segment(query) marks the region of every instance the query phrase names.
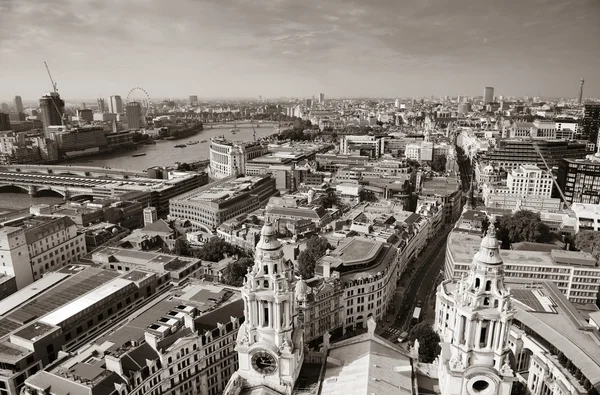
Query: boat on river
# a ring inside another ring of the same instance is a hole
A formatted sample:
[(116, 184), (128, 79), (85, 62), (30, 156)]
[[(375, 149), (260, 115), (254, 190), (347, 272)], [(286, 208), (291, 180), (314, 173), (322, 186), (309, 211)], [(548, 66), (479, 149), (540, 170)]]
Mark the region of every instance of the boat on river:
[(184, 148), (188, 145), (184, 144), (177, 144), (173, 146), (176, 148)]
[(205, 143), (208, 141), (206, 140), (202, 140), (201, 143)]
[(199, 143), (199, 141), (189, 141), (188, 140), (187, 145), (194, 145)]
[(137, 157), (144, 156), (147, 154), (145, 153), (135, 153), (137, 154), (133, 154), (132, 157)]

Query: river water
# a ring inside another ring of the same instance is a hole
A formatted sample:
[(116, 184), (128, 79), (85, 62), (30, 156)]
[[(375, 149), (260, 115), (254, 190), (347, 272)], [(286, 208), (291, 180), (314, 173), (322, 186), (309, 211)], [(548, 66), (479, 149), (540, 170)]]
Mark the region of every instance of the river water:
[[(78, 158), (65, 162), (74, 165), (117, 168), (136, 171), (141, 171), (153, 166), (167, 166), (172, 165), (176, 162), (192, 162), (209, 158), (209, 150), (210, 138), (222, 135), (231, 140), (240, 141), (252, 141), (255, 129), (257, 138), (265, 137), (277, 133), (272, 123), (262, 123), (260, 128), (254, 128), (249, 124), (238, 124), (236, 134), (231, 134), (232, 124), (227, 124), (205, 125), (204, 130), (192, 136), (177, 140), (158, 140), (156, 145), (141, 145), (138, 149), (122, 151), (89, 157)], [(39, 196), (33, 197), (17, 188), (11, 188), (0, 191), (0, 218), (3, 211), (9, 210), (22, 209), (38, 204), (59, 204), (63, 202), (62, 197), (50, 193), (45, 196)], [(174, 148), (175, 144), (184, 144), (188, 141), (202, 141), (207, 139), (207, 142), (188, 146), (184, 148)], [(146, 156), (132, 157), (133, 153), (146, 153)]]
[[(254, 128), (249, 124), (238, 124), (236, 135), (231, 133), (232, 124), (217, 124), (211, 128), (210, 124), (205, 125), (204, 130), (192, 136), (176, 140), (157, 140), (156, 145), (142, 145), (135, 151), (122, 151), (101, 155), (70, 160), (66, 164), (77, 165), (101, 167), (105, 166), (129, 170), (144, 170), (153, 166), (167, 166), (172, 165), (176, 162), (192, 162), (209, 158), (209, 150), (210, 138), (223, 135), (228, 139), (238, 141), (252, 141), (254, 129), (258, 138), (265, 137), (276, 133), (273, 124), (264, 123), (258, 128)], [(184, 148), (174, 148), (175, 144), (184, 144), (188, 141), (203, 141), (207, 142), (188, 146)], [(133, 153), (146, 153), (146, 156), (132, 157)]]

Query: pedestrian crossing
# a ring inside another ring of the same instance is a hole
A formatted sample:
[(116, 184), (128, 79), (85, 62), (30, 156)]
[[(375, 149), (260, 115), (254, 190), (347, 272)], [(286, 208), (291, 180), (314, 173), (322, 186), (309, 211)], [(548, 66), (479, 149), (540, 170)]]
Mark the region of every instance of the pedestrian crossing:
[(382, 334), (384, 338), (392, 339), (393, 338), (397, 338), (403, 331), (397, 327), (391, 326), (390, 328), (386, 329), (386, 331)]

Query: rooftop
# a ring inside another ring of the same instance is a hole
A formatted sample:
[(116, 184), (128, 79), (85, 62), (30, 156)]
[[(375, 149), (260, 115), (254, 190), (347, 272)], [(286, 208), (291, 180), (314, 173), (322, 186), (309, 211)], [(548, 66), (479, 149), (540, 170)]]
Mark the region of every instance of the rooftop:
[(263, 175), (259, 176), (247, 176), (235, 178), (233, 177), (226, 178), (195, 189), (191, 191), (175, 197), (170, 200), (177, 201), (184, 201), (188, 204), (201, 204), (206, 202), (219, 203), (235, 197), (243, 193), (252, 189), (254, 185), (263, 180), (270, 177), (269, 175)]

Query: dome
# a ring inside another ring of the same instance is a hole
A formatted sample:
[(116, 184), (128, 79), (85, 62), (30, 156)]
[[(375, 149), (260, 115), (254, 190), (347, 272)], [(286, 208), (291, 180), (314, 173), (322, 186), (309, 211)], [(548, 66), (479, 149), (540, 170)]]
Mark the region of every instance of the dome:
[(261, 237), (256, 247), (257, 249), (266, 250), (276, 250), (281, 248), (281, 245), (276, 236), (276, 230), (272, 223), (266, 222), (263, 227), (261, 231)]
[(479, 251), (475, 254), (474, 259), (474, 263), (480, 263), (490, 265), (501, 265), (503, 262), (500, 256), (499, 250), (500, 246), (498, 241), (496, 237), (496, 231), (494, 225), (490, 224), (485, 237), (483, 239)]

